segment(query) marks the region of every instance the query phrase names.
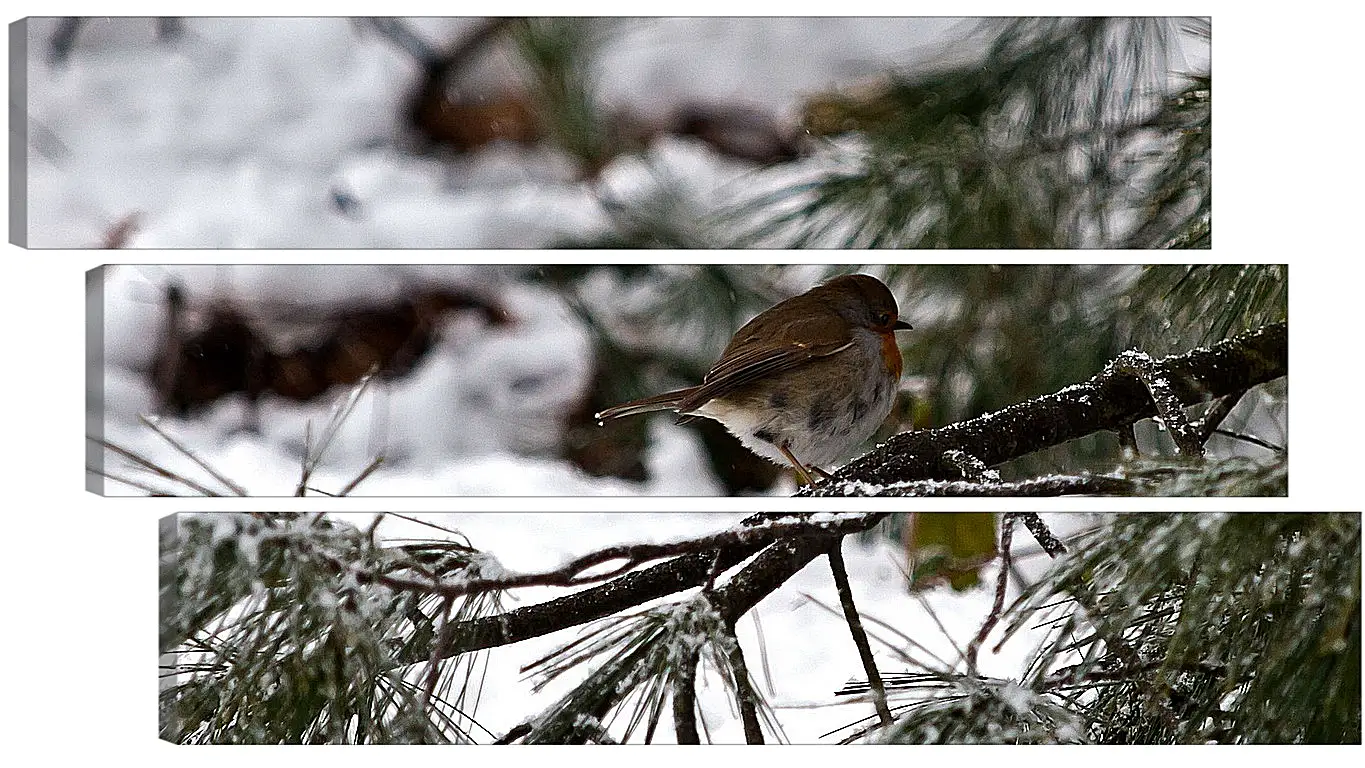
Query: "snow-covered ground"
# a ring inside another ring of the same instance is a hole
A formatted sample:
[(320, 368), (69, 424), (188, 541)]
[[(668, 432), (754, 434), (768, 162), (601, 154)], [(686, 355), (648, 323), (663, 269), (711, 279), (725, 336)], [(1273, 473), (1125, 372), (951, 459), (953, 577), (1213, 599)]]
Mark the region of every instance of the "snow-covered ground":
[[(557, 236), (598, 232), (606, 220), (589, 188), (573, 180), (563, 161), (543, 150), (497, 147), (454, 161), (412, 155), (400, 148), (402, 102), (420, 72), (412, 58), (372, 31), (344, 18), (191, 18), (181, 39), (160, 44), (148, 19), (101, 19), (88, 21), (67, 64), (53, 66), (42, 55), (56, 21), (35, 19), (29, 28), (30, 244), (39, 248), (96, 246), (114, 224), (132, 213), (140, 214), (130, 247), (427, 248), (532, 247), (549, 245)], [(595, 80), (604, 103), (659, 115), (686, 99), (748, 104), (790, 115), (801, 93), (834, 85), (927, 55), (923, 46), (953, 24), (950, 19), (693, 19), (624, 20), (603, 53)], [(746, 170), (672, 142), (659, 150), (688, 167), (686, 175), (731, 176)], [(434, 46), (443, 47), (472, 27), (474, 19), (412, 19), (412, 26)], [(603, 175), (608, 187), (647, 172), (629, 161)], [(347, 216), (330, 203), (334, 190), (356, 198), (359, 212)], [(493, 82), (512, 73), (493, 69)]]
[[(202, 306), (218, 298), (238, 298), (250, 309), (327, 313), (334, 302), (349, 299), (382, 302), (408, 285), (482, 287), (498, 298), (513, 318), (508, 325), (487, 327), (458, 312), (441, 327), (437, 345), (410, 375), (391, 381), (375, 381), (365, 392), (324, 455), (310, 486), (329, 492), (339, 491), (378, 455), (385, 464), (354, 491), (359, 496), (714, 495), (722, 492), (693, 433), (661, 417), (650, 422), (654, 432), (646, 458), (648, 482), (591, 477), (557, 455), (564, 411), (581, 398), (589, 386), (591, 356), (586, 331), (556, 296), (516, 280), (509, 270), (492, 266), (240, 265), (235, 266), (115, 266), (103, 272), (103, 360), (92, 347), (90, 365), (103, 367), (103, 404), (92, 402), (92, 418), (102, 420), (105, 438), (221, 491), (225, 490), (139, 420), (158, 411), (149, 373), (164, 309), (160, 296), (169, 280), (183, 285), (192, 303)], [(335, 387), (324, 397), (302, 404), (267, 395), (252, 419), (243, 396), (227, 396), (192, 418), (161, 417), (159, 426), (253, 496), (292, 495), (297, 484), (308, 431), (316, 439), (353, 388)], [(183, 495), (191, 492), (153, 477), (109, 453), (105, 469)], [(121, 483), (105, 482), (106, 493), (142, 493)], [(790, 492), (793, 488), (779, 484), (773, 492)]]
[[(548, 149), (496, 146), (455, 160), (416, 155), (402, 148), (401, 106), (420, 70), (411, 56), (363, 25), (344, 18), (188, 18), (180, 38), (159, 43), (150, 19), (102, 18), (87, 20), (66, 63), (52, 64), (46, 54), (56, 19), (32, 19), (28, 31), (28, 243), (35, 247), (95, 247), (121, 222), (132, 221), (127, 248), (461, 248), (544, 247), (567, 235), (587, 237), (602, 231), (607, 220), (592, 186), (577, 179), (566, 161)], [(961, 21), (948, 18), (684, 18), (619, 20), (601, 52), (593, 79), (604, 108), (658, 117), (687, 102), (755, 107), (787, 121), (795, 119), (802, 96), (854, 83), (885, 70), (959, 59), (970, 52), (952, 41)], [(600, 174), (601, 189), (612, 195), (638, 189), (660, 172), (686, 180), (702, 206), (754, 167), (721, 157), (692, 140), (665, 139), (650, 148), (648, 162), (620, 157)], [(459, 38), (476, 22), (470, 19), (410, 19), (412, 28), (438, 49)], [(1172, 70), (1187, 71), (1207, 60), (1207, 44), (1195, 43), (1172, 59)], [(475, 79), (495, 86), (516, 76), (513, 64), (495, 59)]]
[[(825, 558), (817, 559), (763, 601), (737, 627), (751, 672), (774, 709), (789, 741), (793, 743), (827, 743), (839, 737), (820, 738), (826, 733), (873, 714), (871, 703), (833, 696), (848, 680), (866, 678), (845, 622), (819, 604), (838, 610), (839, 602)], [(745, 513), (659, 513), (615, 514), (561, 513), (460, 513), (412, 515), (417, 519), (461, 532), (476, 547), (496, 557), (503, 567), (518, 572), (548, 571), (573, 558), (613, 544), (676, 541), (729, 528), (745, 517)], [(865, 545), (848, 538), (844, 550), (855, 600), (862, 614), (888, 623), (949, 663), (959, 662), (955, 648), (965, 648), (987, 615), (994, 596), (994, 570), (988, 567), (984, 585), (959, 593), (943, 588), (924, 591), (922, 602), (904, 589), (905, 550), (884, 539)], [(579, 636), (580, 629), (571, 629), (491, 650), (476, 719), (499, 736), (536, 714), (581, 681), (586, 669), (562, 676), (537, 693), (520, 668)], [(990, 651), (1000, 635), (999, 628), (980, 652), (980, 669), (988, 675), (1017, 679), (1043, 632), (1022, 632), (995, 654)], [(698, 689), (705, 723), (716, 743), (743, 743), (743, 730), (718, 680)], [(1016, 566), (1031, 581), (1048, 568), (1048, 560), (1022, 526), (1015, 533)], [(430, 526), (389, 515), (377, 531), (384, 538), (444, 538)], [(1092, 515), (1051, 513), (1042, 517), (1060, 536), (1096, 524)], [(510, 608), (539, 603), (572, 591), (554, 588), (517, 589)], [(874, 656), (882, 672), (917, 671), (873, 639)], [(364, 529), (374, 519), (370, 514), (346, 514), (337, 516)], [(904, 642), (871, 624), (868, 631), (906, 651)], [(656, 740), (672, 741), (672, 729), (664, 724)], [(931, 661), (923, 652), (910, 651), (917, 660)], [(683, 600), (687, 592), (662, 601)]]

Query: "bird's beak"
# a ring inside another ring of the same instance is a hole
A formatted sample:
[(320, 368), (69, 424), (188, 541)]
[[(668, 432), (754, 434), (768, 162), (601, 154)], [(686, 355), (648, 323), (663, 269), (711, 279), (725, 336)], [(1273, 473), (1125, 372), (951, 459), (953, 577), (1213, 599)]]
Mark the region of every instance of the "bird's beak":
[(893, 325), (893, 331), (900, 330), (908, 330), (913, 328), (913, 326), (906, 322), (902, 320), (897, 320)]

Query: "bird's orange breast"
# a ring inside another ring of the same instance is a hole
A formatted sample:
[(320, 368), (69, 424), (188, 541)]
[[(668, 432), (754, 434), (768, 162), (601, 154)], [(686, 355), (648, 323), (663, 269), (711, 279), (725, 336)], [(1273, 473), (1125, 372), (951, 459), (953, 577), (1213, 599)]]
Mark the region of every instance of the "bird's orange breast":
[(886, 332), (881, 334), (881, 347), (883, 360), (887, 371), (898, 382), (902, 373), (902, 358), (894, 332)]

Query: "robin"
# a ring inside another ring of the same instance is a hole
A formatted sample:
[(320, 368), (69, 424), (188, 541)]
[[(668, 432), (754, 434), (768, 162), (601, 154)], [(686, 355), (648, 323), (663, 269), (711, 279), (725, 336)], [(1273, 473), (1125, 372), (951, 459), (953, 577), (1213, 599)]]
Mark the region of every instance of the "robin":
[(884, 283), (866, 274), (839, 276), (798, 296), (783, 301), (753, 318), (736, 333), (717, 362), (705, 376), (702, 384), (618, 405), (596, 414), (598, 421), (660, 410), (675, 410), (680, 424), (699, 416), (719, 421), (751, 451), (776, 463), (789, 462), (805, 485), (814, 485), (812, 471), (826, 474), (816, 466), (835, 461), (872, 435), (890, 413), (902, 369), (902, 359), (894, 333), (913, 327), (898, 318), (897, 301)]

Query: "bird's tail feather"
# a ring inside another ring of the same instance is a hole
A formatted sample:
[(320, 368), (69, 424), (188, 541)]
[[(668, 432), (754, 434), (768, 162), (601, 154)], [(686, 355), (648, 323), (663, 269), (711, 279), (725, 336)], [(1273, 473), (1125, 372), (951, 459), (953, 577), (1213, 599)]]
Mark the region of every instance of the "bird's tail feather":
[(661, 410), (675, 410), (679, 403), (697, 388), (690, 387), (620, 404), (604, 410), (594, 415), (599, 421)]

